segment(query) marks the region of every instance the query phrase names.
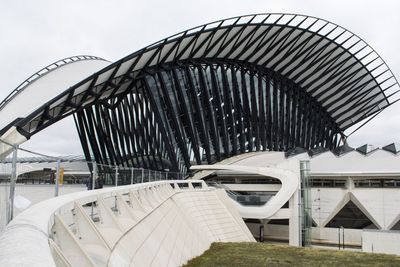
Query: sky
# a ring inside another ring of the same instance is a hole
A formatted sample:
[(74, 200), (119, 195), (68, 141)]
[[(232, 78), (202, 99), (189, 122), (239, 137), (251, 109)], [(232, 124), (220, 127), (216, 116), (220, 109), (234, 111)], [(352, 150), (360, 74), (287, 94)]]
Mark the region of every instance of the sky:
[[(74, 0), (64, 1), (58, 0), (12, 1), (0, 0), (0, 99), (2, 99), (28, 77), (45, 66), (60, 59), (76, 55), (93, 55), (112, 61), (117, 60), (163, 38), (196, 26), (218, 20), (235, 16), (262, 13), (292, 13), (315, 16), (335, 23), (355, 33), (375, 49), (386, 62), (396, 77), (400, 78), (400, 17), (398, 13), (400, 6), (400, 0), (323, 0), (203, 0), (199, 1), (161, 0), (134, 1), (130, 0)], [(51, 155), (75, 155), (83, 154), (72, 118), (68, 118), (42, 131), (23, 144), (24, 148)], [(348, 142), (353, 148), (368, 143), (378, 147), (400, 141), (400, 102), (388, 108), (366, 125), (348, 138)]]

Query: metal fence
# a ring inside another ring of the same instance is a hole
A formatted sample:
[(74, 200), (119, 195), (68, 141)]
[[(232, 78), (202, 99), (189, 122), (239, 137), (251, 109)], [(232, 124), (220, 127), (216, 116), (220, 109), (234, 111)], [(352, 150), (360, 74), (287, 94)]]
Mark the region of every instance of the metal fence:
[(86, 162), (92, 174), (91, 176), (92, 180), (87, 181), (87, 185), (89, 189), (94, 189), (99, 188), (103, 186), (115, 186), (132, 184), (148, 182), (156, 181), (169, 180), (179, 180), (184, 179), (184, 174), (175, 172), (150, 170), (142, 168), (138, 168), (118, 166), (100, 164), (95, 162)]
[(310, 180), (310, 161), (300, 161), (300, 167), (301, 189), (300, 215), (301, 217), (301, 234), (302, 246), (311, 246), (311, 240), (312, 218), (311, 193)]
[[(60, 195), (86, 190), (92, 190), (107, 187), (166, 180), (180, 180), (185, 178), (185, 174), (166, 171), (159, 171), (121, 166), (100, 164), (95, 162), (87, 162), (84, 158), (70, 157), (55, 157), (24, 149), (4, 141), (0, 139), (0, 145), (5, 147), (11, 154), (7, 158), (3, 158), (0, 163), (0, 231), (19, 213), (29, 206), (49, 198)], [(35, 157), (18, 158), (19, 151), (24, 151), (24, 153)]]
[(16, 164), (17, 152), (18, 146), (14, 146), (5, 142), (1, 142), (1, 146), (6, 148), (2, 150), (12, 151), (12, 163), (5, 166), (1, 166), (0, 170), (1, 174), (0, 183), (1, 181), (0, 188), (0, 230), (3, 230), (7, 223), (13, 218), (14, 194), (16, 179), (17, 168)]

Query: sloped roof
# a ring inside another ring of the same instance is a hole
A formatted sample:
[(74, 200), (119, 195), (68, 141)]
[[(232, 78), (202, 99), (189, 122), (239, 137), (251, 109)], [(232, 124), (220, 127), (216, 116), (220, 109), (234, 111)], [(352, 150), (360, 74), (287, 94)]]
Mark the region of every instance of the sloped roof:
[(363, 154), (367, 154), (372, 152), (373, 151), (377, 150), (378, 148), (370, 144), (366, 144), (361, 146), (355, 149), (357, 150), (357, 151)]
[(400, 144), (398, 143), (392, 143), (387, 145), (381, 148), (384, 150), (389, 151), (395, 154), (399, 153), (400, 151)]
[[(390, 145), (379, 148), (368, 149), (367, 153), (360, 148), (355, 149), (347, 145), (341, 147), (335, 151), (327, 151), (312, 155), (314, 154), (305, 152), (291, 155), (291, 158), (296, 158), (302, 160), (310, 160), (311, 172), (315, 175), (331, 175), (333, 176), (342, 174), (357, 175), (362, 175), (366, 176), (371, 175), (383, 175), (388, 176), (392, 175), (396, 176), (400, 175), (400, 151), (394, 152), (385, 148), (394, 144), (390, 144)], [(373, 147), (367, 144), (360, 147), (362, 148), (366, 147)]]

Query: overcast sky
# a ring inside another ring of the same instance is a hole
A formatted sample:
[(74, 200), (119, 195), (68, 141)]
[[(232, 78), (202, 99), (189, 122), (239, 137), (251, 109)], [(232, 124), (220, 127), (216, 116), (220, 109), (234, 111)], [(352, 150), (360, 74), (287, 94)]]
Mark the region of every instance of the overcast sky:
[[(121, 58), (165, 37), (202, 24), (221, 19), (241, 15), (276, 12), (293, 13), (316, 16), (338, 24), (358, 35), (377, 51), (393, 71), (394, 75), (400, 78), (400, 15), (400, 0), (394, 0), (282, 0), (271, 1), (265, 0), (211, 0), (189, 1), (170, 0), (166, 1), (98, 0), (70, 0), (66, 1), (48, 0), (23, 1), (19, 0), (8, 1), (0, 0), (0, 83), (0, 98), (2, 99), (25, 79), (43, 67), (57, 60), (74, 55), (94, 55), (113, 61)], [(34, 136), (22, 146), (39, 152), (57, 155), (82, 154), (75, 128), (72, 120), (64, 120)], [(377, 147), (400, 141), (400, 103), (389, 108), (349, 138), (349, 144), (356, 147), (369, 142)]]

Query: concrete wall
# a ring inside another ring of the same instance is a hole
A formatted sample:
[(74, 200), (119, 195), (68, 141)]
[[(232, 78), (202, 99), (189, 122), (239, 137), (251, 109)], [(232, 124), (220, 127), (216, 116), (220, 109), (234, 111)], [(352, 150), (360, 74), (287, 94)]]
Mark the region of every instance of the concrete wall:
[(400, 255), (400, 231), (387, 231), (367, 230), (362, 231), (362, 252), (382, 253), (395, 254)]
[[(312, 243), (315, 245), (321, 245), (336, 246), (338, 243), (338, 228), (326, 228), (312, 227)], [(289, 229), (288, 225), (264, 224), (264, 239), (272, 240), (289, 241)], [(344, 245), (348, 247), (361, 247), (362, 243), (362, 236), (363, 230), (353, 229), (344, 229)], [(246, 223), (251, 232), (255, 238), (259, 239), (259, 235), (260, 227), (261, 223)], [(342, 229), (340, 231), (340, 237), (342, 241), (343, 236)]]
[[(289, 226), (287, 225), (264, 224), (264, 239), (269, 240), (289, 241)], [(246, 223), (247, 225), (254, 237), (259, 238), (260, 229), (261, 223)]]
[(149, 266), (178, 266), (190, 259), (201, 254), (209, 247), (212, 242), (229, 242), (252, 241), (244, 235), (242, 229), (234, 219), (230, 212), (223, 204), (218, 197), (214, 189), (213, 191), (194, 192), (180, 192), (165, 201), (139, 223), (135, 224), (130, 230), (126, 232), (114, 246), (109, 259), (108, 266)]
[(312, 216), (317, 225), (322, 227), (335, 215), (340, 211), (340, 203), (342, 203), (348, 193), (351, 193), (356, 202), (360, 203), (361, 209), (362, 211), (364, 208), (364, 214), (371, 217), (371, 221), (376, 222), (377, 226), (383, 230), (392, 230), (392, 228), (400, 219), (400, 205), (397, 204), (400, 202), (400, 189), (396, 188), (311, 188)]
[[(316, 227), (312, 227), (312, 242), (318, 244), (337, 245), (339, 241), (339, 228), (331, 228), (323, 227), (325, 228)], [(357, 247), (361, 246), (362, 236), (362, 230), (356, 229), (345, 229), (340, 229), (340, 237), (342, 243), (343, 234), (342, 230), (344, 230), (344, 246), (353, 246)]]
[(253, 237), (223, 190), (209, 187), (202, 181), (163, 181), (75, 193), (44, 201), (28, 209), (15, 218), (0, 237), (0, 266), (147, 266), (179, 266), (208, 249), (212, 242), (255, 242)]

